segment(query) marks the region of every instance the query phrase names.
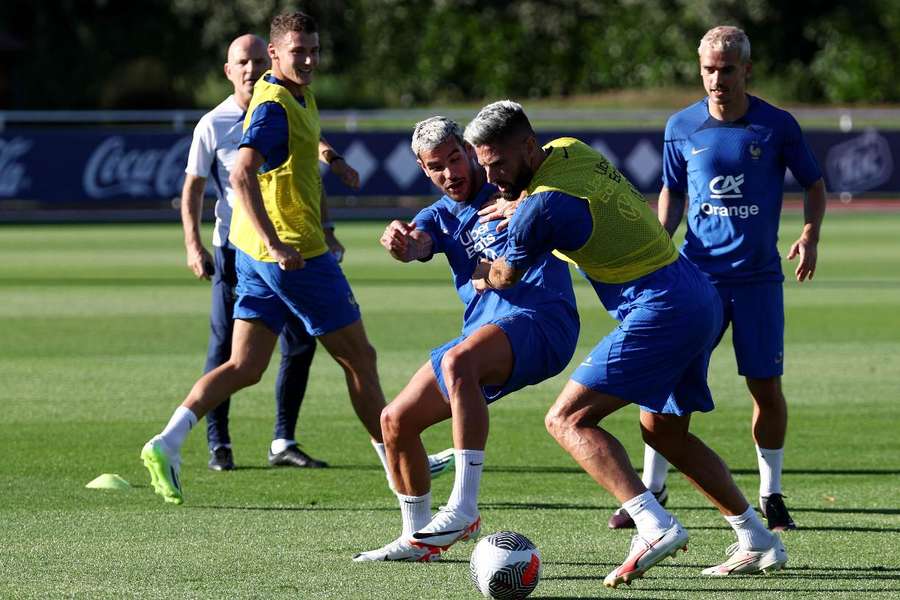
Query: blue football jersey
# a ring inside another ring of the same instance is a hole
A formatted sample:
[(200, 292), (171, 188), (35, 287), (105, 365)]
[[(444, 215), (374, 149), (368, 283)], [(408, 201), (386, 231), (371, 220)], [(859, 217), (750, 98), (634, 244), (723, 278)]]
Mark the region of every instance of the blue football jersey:
[(446, 196), (419, 212), (414, 219), (417, 229), (428, 232), (433, 240), (433, 252), (446, 255), (458, 296), (465, 306), (462, 333), (467, 336), (486, 323), (518, 309), (530, 309), (540, 311), (556, 311), (556, 319), (563, 318), (570, 322), (574, 331), (578, 331), (579, 324), (571, 277), (567, 264), (545, 251), (528, 269), (520, 282), (507, 290), (488, 290), (481, 294), (476, 293), (470, 278), (481, 258), (492, 260), (504, 254), (508, 230), (497, 232), (498, 221), (479, 223), (478, 209), (498, 190), (492, 185), (486, 183), (473, 200), (466, 202), (457, 202)]
[(801, 132), (799, 125), (789, 113), (750, 95), (748, 112), (735, 122), (722, 122), (710, 116), (706, 98), (672, 116), (666, 125), (663, 164), (663, 185), (673, 191), (687, 193), (687, 232), (682, 252), (715, 282), (745, 283), (784, 280), (777, 245), (785, 169), (789, 168), (802, 187), (807, 188), (821, 178), (821, 171)]

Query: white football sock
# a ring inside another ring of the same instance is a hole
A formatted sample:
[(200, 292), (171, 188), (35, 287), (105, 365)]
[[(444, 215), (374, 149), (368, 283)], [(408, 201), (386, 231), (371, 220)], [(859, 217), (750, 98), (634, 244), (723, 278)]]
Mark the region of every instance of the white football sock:
[(649, 490), (623, 503), (623, 507), (631, 517), (634, 522), (639, 534), (646, 539), (655, 539), (674, 523), (674, 517), (660, 504)]
[(400, 505), (402, 521), (402, 530), (401, 537), (406, 538), (411, 537), (413, 533), (428, 525), (432, 518), (431, 511), (431, 492), (421, 496), (409, 496), (401, 494), (396, 494)]
[(392, 491), (396, 491), (393, 484), (388, 465), (386, 455), (385, 444), (371, 440), (372, 445), (376, 452), (382, 464), (389, 487)]
[(189, 432), (198, 421), (197, 416), (189, 409), (183, 406), (179, 406), (174, 412), (168, 423), (159, 436), (171, 453), (178, 454)]
[(772, 494), (782, 494), (781, 478), (784, 450), (783, 448), (775, 449), (767, 449), (763, 448), (756, 446), (760, 476), (760, 482), (759, 493), (761, 497), (766, 497)]
[(735, 516), (725, 516), (725, 518), (737, 534), (739, 546), (742, 550), (764, 550), (771, 547), (773, 534), (765, 527), (751, 505), (743, 514)]
[(297, 445), (296, 440), (291, 440), (282, 438), (278, 438), (273, 440), (270, 445), (270, 450), (273, 455), (277, 455), (287, 449), (288, 447)]
[(484, 450), (477, 450), (457, 449), (454, 451), (455, 457), (455, 478), (453, 488), (446, 506), (459, 510), (470, 517), (478, 514), (477, 501), (484, 461)]
[(645, 444), (644, 453), (644, 461), (642, 475), (642, 481), (649, 491), (653, 492), (658, 494), (665, 486), (667, 478), (669, 463), (663, 456), (650, 446)]

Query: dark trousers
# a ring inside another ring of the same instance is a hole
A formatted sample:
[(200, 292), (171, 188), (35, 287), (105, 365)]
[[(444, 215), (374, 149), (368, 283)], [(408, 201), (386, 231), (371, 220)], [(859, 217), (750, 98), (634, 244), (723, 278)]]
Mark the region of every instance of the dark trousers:
[[(281, 360), (275, 388), (276, 417), (273, 439), (294, 439), (297, 420), (307, 385), (310, 367), (316, 348), (316, 340), (307, 333), (303, 324), (296, 316), (290, 315), (280, 336)], [(215, 248), (215, 273), (212, 278), (212, 302), (210, 318), (210, 334), (204, 374), (214, 369), (230, 359), (233, 327), (233, 313), (237, 280), (235, 266), (235, 248), (229, 244)], [(207, 436), (210, 449), (231, 443), (228, 425), (230, 398), (207, 414)]]

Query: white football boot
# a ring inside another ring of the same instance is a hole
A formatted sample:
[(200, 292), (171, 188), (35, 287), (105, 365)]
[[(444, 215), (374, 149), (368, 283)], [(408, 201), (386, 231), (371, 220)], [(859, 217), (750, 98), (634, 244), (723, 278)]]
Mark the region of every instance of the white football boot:
[(665, 558), (670, 556), (674, 558), (678, 550), (687, 551), (688, 533), (674, 517), (671, 526), (654, 539), (643, 538), (640, 534), (633, 536), (629, 553), (624, 563), (608, 574), (604, 581), (605, 586), (615, 588), (621, 583), (630, 584), (632, 580), (642, 577), (646, 571), (660, 562)]
[(356, 554), (353, 558), (353, 562), (392, 561), (423, 562), (439, 561), (441, 554), (441, 549), (433, 546), (414, 546), (409, 539), (402, 536), (394, 541), (378, 549)]
[(454, 448), (449, 448), (437, 453), (428, 456), (428, 463), (430, 474), (432, 479), (436, 478), (450, 470), (454, 466), (455, 458)]
[(479, 515), (471, 516), (447, 507), (440, 507), (439, 511), (426, 526), (413, 534), (412, 544), (418, 546), (430, 546), (446, 550), (453, 544), (459, 541), (476, 540), (480, 532), (481, 520)]
[(772, 533), (772, 545), (768, 548), (757, 550), (742, 550), (737, 543), (731, 545), (725, 552), (730, 558), (723, 563), (703, 570), (701, 575), (716, 577), (744, 574), (769, 573), (783, 569), (787, 562), (787, 552), (778, 535)]

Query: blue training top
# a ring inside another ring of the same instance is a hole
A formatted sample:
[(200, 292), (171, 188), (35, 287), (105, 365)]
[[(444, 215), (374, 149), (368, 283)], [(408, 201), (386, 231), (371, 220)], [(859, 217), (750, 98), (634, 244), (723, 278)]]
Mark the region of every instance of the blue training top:
[(471, 283), (471, 276), (481, 258), (492, 260), (502, 255), (507, 242), (508, 230), (496, 232), (498, 221), (479, 223), (478, 209), (498, 190), (492, 185), (486, 183), (474, 198), (465, 202), (457, 202), (446, 196), (419, 212), (414, 220), (417, 229), (427, 232), (433, 240), (433, 253), (445, 253), (459, 298), (465, 306), (462, 334), (469, 335), (484, 324), (517, 310), (553, 311), (556, 319), (567, 322), (577, 336), (579, 323), (572, 283), (567, 264), (546, 251), (535, 257), (521, 281), (508, 290), (488, 290), (481, 294), (477, 294)]
[(721, 122), (709, 115), (708, 97), (673, 115), (666, 125), (663, 159), (663, 185), (675, 192), (687, 193), (688, 199), (686, 239), (681, 251), (716, 283), (746, 283), (784, 280), (777, 245), (785, 172), (787, 167), (804, 189), (821, 179), (820, 169), (804, 139), (798, 123), (788, 112), (777, 108), (754, 96), (750, 96), (747, 114), (733, 122)]
[[(239, 147), (249, 146), (256, 150), (264, 157), (265, 161), (260, 169), (260, 173), (265, 173), (283, 164), (287, 159), (289, 151), (289, 134), (287, 114), (282, 106), (276, 102), (264, 102), (254, 110), (250, 123), (244, 132)], [(285, 85), (271, 74), (267, 74), (263, 77), (267, 82), (279, 85)], [(299, 103), (305, 107), (305, 98), (295, 96)]]

